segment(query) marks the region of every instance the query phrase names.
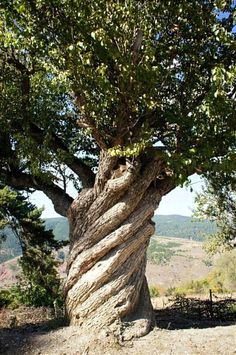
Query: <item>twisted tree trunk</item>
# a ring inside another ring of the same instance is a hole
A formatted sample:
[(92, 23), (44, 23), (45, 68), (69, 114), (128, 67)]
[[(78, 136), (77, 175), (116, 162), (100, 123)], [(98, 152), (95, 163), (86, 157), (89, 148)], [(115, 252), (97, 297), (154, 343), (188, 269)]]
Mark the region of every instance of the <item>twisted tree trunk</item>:
[(153, 159), (144, 164), (139, 161), (120, 166), (117, 158), (112, 158), (103, 153), (101, 159), (96, 181), (93, 189), (84, 190), (80, 195), (79, 199), (74, 201), (69, 212), (71, 246), (68, 264), (68, 276), (65, 288), (67, 312), (72, 325), (76, 325), (86, 329), (90, 328), (95, 332), (104, 328), (108, 328), (122, 338), (130, 338), (146, 334), (150, 329), (153, 319), (153, 313), (145, 275), (146, 261), (146, 253), (150, 238), (154, 232), (154, 224), (151, 220), (155, 210), (163, 195), (172, 188), (170, 179), (162, 180), (156, 180), (158, 176), (163, 170), (163, 162), (159, 159)]

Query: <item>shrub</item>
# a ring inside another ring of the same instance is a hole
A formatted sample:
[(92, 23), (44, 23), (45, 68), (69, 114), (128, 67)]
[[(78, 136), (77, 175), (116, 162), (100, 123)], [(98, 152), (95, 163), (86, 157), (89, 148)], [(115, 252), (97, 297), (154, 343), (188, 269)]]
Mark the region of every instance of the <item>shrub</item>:
[[(37, 208), (28, 201), (27, 198), (20, 193), (11, 189), (6, 186), (2, 188), (0, 187), (0, 229), (8, 227), (17, 237), (22, 250), (22, 256), (19, 261), (22, 271), (22, 279), (17, 288), (17, 299), (22, 303), (32, 306), (53, 306), (55, 302), (62, 303), (62, 298), (60, 288), (60, 278), (57, 269), (58, 263), (55, 257), (55, 251), (64, 246), (65, 242), (57, 242), (54, 238), (52, 230), (45, 230), (44, 221), (40, 218), (42, 210)], [(2, 303), (8, 303), (8, 296), (4, 293)], [(12, 268), (17, 267), (14, 264)]]
[(204, 259), (203, 261), (206, 266), (209, 267), (213, 266), (213, 264), (212, 260), (208, 259)]
[(184, 290), (181, 289), (176, 287), (170, 287), (170, 289), (169, 287), (165, 293), (165, 296), (183, 297), (187, 296), (186, 295), (186, 292), (185, 294)]
[(177, 287), (173, 287), (168, 289), (166, 293), (167, 296), (179, 296), (183, 297), (187, 295), (200, 294), (208, 294), (210, 289), (215, 293), (224, 293), (228, 291), (224, 286), (222, 282), (220, 281), (218, 273), (214, 272), (213, 272), (208, 275), (208, 277), (200, 280), (193, 280), (189, 282), (183, 284)]
[(151, 298), (157, 297), (160, 296), (160, 291), (158, 287), (154, 285), (150, 285), (149, 287), (149, 291)]
[(21, 296), (20, 291), (18, 286), (13, 286), (10, 288), (1, 290), (0, 293), (0, 308), (5, 307), (17, 308), (21, 303)]
[(236, 249), (229, 251), (221, 255), (217, 262), (216, 267), (217, 278), (219, 281), (224, 287), (226, 289), (229, 291), (236, 291), (236, 271), (235, 273), (236, 267)]
[(10, 299), (9, 290), (1, 290), (0, 293), (0, 308), (7, 306), (10, 304)]

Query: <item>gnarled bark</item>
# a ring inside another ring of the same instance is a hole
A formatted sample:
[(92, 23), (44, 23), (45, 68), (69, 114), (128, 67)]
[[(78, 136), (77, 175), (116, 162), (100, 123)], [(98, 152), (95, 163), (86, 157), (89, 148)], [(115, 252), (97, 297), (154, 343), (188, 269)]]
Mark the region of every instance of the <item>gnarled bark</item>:
[[(150, 329), (153, 318), (153, 313), (145, 276), (146, 260), (146, 253), (150, 238), (154, 231), (154, 225), (151, 219), (163, 195), (173, 187), (170, 179), (154, 182), (163, 170), (163, 162), (159, 159), (154, 159), (143, 166), (140, 161), (133, 164), (129, 164), (118, 177), (110, 172), (117, 170), (117, 159), (110, 158), (104, 154), (101, 158), (100, 169), (98, 173), (94, 188), (82, 192), (80, 199), (74, 201), (68, 214), (71, 231), (71, 246), (68, 264), (68, 276), (65, 288), (67, 312), (72, 325), (77, 325), (83, 329), (91, 329), (96, 332), (103, 328), (108, 329), (122, 339), (128, 339), (146, 334)], [(109, 165), (110, 176), (105, 170)]]

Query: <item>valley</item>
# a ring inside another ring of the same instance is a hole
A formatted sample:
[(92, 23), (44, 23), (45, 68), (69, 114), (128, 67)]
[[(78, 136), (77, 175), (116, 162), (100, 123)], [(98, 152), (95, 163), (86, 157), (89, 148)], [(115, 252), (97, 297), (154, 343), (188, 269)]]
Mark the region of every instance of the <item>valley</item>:
[[(203, 278), (211, 271), (212, 267), (210, 261), (207, 262), (208, 258), (202, 247), (202, 242), (178, 238), (158, 236), (156, 235), (152, 237), (148, 251), (148, 258), (146, 275), (149, 285), (157, 286), (163, 291), (173, 286), (177, 286), (182, 283)], [(20, 272), (20, 269), (17, 261), (18, 257), (12, 259), (0, 264), (0, 287), (2, 288), (7, 287), (16, 283)], [(58, 255), (62, 254), (65, 258), (65, 261), (59, 263), (59, 271), (62, 277), (65, 277), (67, 248), (66, 246)]]

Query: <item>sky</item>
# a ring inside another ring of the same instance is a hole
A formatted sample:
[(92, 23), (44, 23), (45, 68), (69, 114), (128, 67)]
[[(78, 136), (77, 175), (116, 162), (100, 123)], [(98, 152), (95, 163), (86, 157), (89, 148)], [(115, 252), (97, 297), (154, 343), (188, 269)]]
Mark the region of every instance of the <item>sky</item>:
[[(186, 216), (191, 216), (194, 208), (194, 200), (196, 193), (201, 191), (201, 187), (203, 182), (199, 176), (193, 175), (191, 178), (191, 186), (194, 192), (190, 192), (190, 187), (186, 188), (187, 187), (181, 188), (179, 187), (170, 192), (167, 196), (164, 196), (158, 208), (155, 213), (164, 215), (175, 214)], [(39, 207), (43, 207), (44, 205), (45, 210), (43, 211), (42, 218), (50, 218), (59, 216), (54, 210), (53, 206), (50, 200), (41, 192), (34, 192), (30, 200)], [(72, 193), (72, 197), (76, 197), (73, 191)]]
[(170, 193), (163, 197), (161, 202), (158, 208), (155, 213), (157, 214), (166, 215), (174, 214), (186, 216), (191, 216), (193, 212), (195, 203), (194, 202), (196, 194), (197, 193), (201, 192), (203, 181), (199, 176), (195, 174), (191, 178), (191, 187), (193, 191), (191, 192), (189, 187), (184, 187), (182, 188), (178, 187), (171, 191)]

